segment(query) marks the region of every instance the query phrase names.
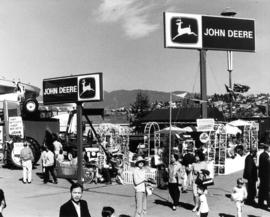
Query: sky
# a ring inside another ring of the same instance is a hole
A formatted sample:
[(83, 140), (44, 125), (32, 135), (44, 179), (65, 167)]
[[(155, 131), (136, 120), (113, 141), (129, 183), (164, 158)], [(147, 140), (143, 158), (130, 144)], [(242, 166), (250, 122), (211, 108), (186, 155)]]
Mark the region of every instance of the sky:
[[(199, 50), (164, 48), (164, 37), (163, 12), (169, 12), (211, 15), (219, 16), (224, 9), (229, 7), (237, 12), (237, 17), (242, 18), (255, 19), (255, 53), (247, 52), (234, 52), (232, 82), (248, 85), (252, 89), (247, 93), (270, 93), (270, 30), (269, 26), (270, 16), (270, 0), (265, 0), (0, 0), (0, 77), (32, 84), (41, 88), (43, 79), (64, 76), (98, 72), (103, 72), (103, 84), (104, 90), (109, 91), (124, 89), (128, 90), (139, 89), (162, 91), (168, 92), (178, 90), (193, 92), (200, 92)], [(227, 60), (226, 51), (209, 51), (206, 58), (207, 82), (207, 94), (222, 93), (226, 92), (224, 84), (228, 84)]]

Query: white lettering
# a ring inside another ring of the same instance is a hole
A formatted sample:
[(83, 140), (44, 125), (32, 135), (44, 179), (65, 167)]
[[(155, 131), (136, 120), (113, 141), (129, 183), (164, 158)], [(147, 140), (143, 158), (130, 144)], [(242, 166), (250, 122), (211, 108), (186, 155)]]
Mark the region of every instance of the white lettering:
[(77, 91), (77, 86), (69, 86), (65, 87), (59, 87), (59, 93), (76, 93)]
[(205, 33), (204, 34), (205, 36), (209, 36), (213, 37), (211, 36), (225, 37), (226, 35), (226, 33), (224, 29), (219, 29), (207, 28)]
[(253, 39), (253, 32), (251, 31), (233, 30), (228, 30), (228, 37), (238, 38), (242, 38)]
[(57, 88), (47, 88), (44, 90), (44, 94), (42, 95), (51, 95), (59, 93), (58, 92)]

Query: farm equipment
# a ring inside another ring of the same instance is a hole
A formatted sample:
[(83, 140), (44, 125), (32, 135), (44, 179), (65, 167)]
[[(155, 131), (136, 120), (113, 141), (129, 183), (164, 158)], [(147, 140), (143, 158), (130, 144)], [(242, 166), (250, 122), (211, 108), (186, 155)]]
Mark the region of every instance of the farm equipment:
[(0, 80), (0, 143), (2, 147), (1, 157), (5, 166), (21, 168), (20, 157), (20, 152), (25, 142), (28, 144), (32, 151), (34, 156), (34, 165), (39, 160), (41, 153), (40, 147), (43, 141), (45, 129), (49, 128), (55, 132), (59, 132), (59, 121), (54, 119), (46, 118), (41, 118), (41, 112), (39, 109), (39, 105), (36, 98), (39, 94), (40, 89), (30, 85), (19, 83), (12, 85), (12, 83), (5, 80)]

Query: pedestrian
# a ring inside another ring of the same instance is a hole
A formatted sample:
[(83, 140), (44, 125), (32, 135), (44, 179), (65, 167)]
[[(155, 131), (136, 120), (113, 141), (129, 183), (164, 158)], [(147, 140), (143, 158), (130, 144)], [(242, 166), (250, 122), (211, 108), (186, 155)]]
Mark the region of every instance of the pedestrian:
[(168, 170), (169, 176), (168, 187), (170, 196), (171, 196), (173, 202), (172, 204), (172, 208), (175, 212), (177, 206), (178, 206), (180, 196), (180, 192), (184, 178), (182, 175), (184, 167), (182, 166), (178, 160), (179, 160), (179, 156), (176, 154), (172, 154), (171, 157), (171, 161), (169, 167), (169, 172)]
[(193, 193), (194, 207), (192, 211), (195, 212), (197, 211), (198, 207), (199, 200), (199, 196), (197, 190), (197, 185), (196, 181), (199, 177), (201, 173), (201, 170), (208, 170), (207, 165), (206, 161), (205, 163), (205, 158), (204, 154), (200, 151), (198, 151), (195, 155), (195, 163), (192, 164), (192, 189)]
[(105, 206), (107, 207), (103, 207), (102, 212), (102, 217), (114, 217), (114, 212), (115, 212), (114, 208), (113, 208), (109, 206)]
[(200, 215), (200, 217), (207, 217), (209, 212), (209, 208), (206, 195), (207, 195), (207, 187), (203, 185), (198, 185), (199, 204), (198, 207), (198, 215)]
[(242, 217), (243, 208), (245, 199), (247, 198), (247, 193), (246, 189), (244, 185), (244, 180), (242, 178), (238, 178), (237, 181), (237, 186), (234, 187), (231, 196), (231, 198), (235, 203), (237, 210), (237, 217)]
[(246, 204), (253, 205), (257, 204), (256, 203), (255, 201), (256, 193), (256, 183), (258, 179), (256, 162), (257, 150), (257, 149), (253, 147), (253, 148), (250, 149), (250, 152), (245, 159), (245, 164), (244, 169), (243, 178), (247, 180), (247, 184), (246, 182), (247, 188), (247, 197)]
[(260, 181), (258, 197), (258, 206), (262, 208), (265, 208), (264, 201), (268, 201), (267, 202), (268, 207), (270, 207), (270, 200), (269, 196), (270, 186), (270, 163), (269, 164), (270, 159), (269, 155), (270, 151), (270, 146), (269, 144), (265, 144), (264, 147), (264, 152), (260, 154), (259, 161), (259, 171), (258, 173)]
[(32, 151), (28, 146), (27, 142), (24, 142), (23, 144), (23, 148), (20, 153), (20, 158), (21, 164), (23, 168), (23, 183), (26, 184), (28, 182), (30, 184), (32, 180), (32, 163), (34, 160), (33, 152)]
[(134, 217), (142, 217), (146, 215), (147, 205), (146, 184), (145, 186), (146, 180), (146, 176), (144, 167), (146, 163), (143, 157), (142, 156), (138, 156), (135, 164), (135, 168), (133, 174), (133, 181), (135, 192), (135, 213)]
[(59, 142), (59, 138), (58, 136), (55, 132), (54, 134), (53, 132), (52, 137), (54, 149), (55, 158), (57, 158), (59, 153), (61, 152), (59, 151), (63, 149), (63, 147), (60, 141)]
[(70, 188), (71, 199), (69, 200), (60, 207), (60, 210), (59, 217), (91, 217), (91, 215), (90, 215), (87, 202), (84, 200), (82, 200), (83, 188), (83, 187), (81, 184), (77, 183), (72, 183), (71, 187)]
[(187, 150), (187, 152), (183, 157), (182, 163), (185, 167), (186, 176), (183, 178), (185, 178), (183, 183), (182, 192), (185, 193), (187, 192), (187, 188), (191, 186), (192, 186), (192, 165), (195, 161), (195, 157), (193, 153), (193, 149), (189, 147)]
[(3, 217), (3, 209), (6, 208), (6, 202), (4, 194), (4, 192), (1, 188), (0, 191), (0, 217)]
[(46, 145), (45, 148), (45, 153), (43, 157), (42, 155), (42, 161), (43, 159), (42, 165), (43, 165), (45, 169), (44, 184), (45, 184), (49, 181), (49, 177), (50, 173), (53, 179), (55, 185), (56, 183), (57, 185), (57, 180), (56, 176), (54, 172), (55, 166), (54, 168), (55, 162), (55, 158), (53, 152), (51, 150), (50, 151)]
[(64, 160), (64, 158), (63, 149), (60, 149), (59, 154), (57, 156), (56, 161), (61, 162), (65, 161)]

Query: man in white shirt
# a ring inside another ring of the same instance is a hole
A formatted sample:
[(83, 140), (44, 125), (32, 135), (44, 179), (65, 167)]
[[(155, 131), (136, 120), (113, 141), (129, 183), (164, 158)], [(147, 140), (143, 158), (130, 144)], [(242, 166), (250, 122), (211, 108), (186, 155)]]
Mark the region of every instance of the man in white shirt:
[(42, 157), (42, 165), (43, 165), (45, 169), (44, 184), (46, 184), (49, 180), (49, 172), (53, 178), (54, 182), (54, 184), (57, 184), (57, 180), (56, 176), (54, 172), (55, 158), (55, 157), (52, 151), (51, 151), (46, 147), (45, 146), (45, 151), (43, 156)]

